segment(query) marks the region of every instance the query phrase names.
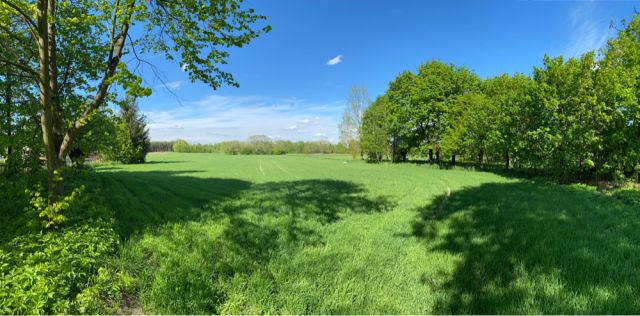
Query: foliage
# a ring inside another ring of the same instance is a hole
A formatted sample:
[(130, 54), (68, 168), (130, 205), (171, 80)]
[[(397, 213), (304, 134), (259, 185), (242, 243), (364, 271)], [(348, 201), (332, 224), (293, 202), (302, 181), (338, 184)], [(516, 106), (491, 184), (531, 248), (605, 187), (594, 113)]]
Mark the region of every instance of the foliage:
[(10, 178), (20, 175), (26, 177), (32, 177), (38, 170), (38, 159), (43, 152), (41, 135), (39, 127), (38, 109), (33, 91), (29, 90), (29, 85), (9, 68), (0, 66), (0, 153), (2, 168), (0, 174)]
[(69, 153), (69, 156), (75, 167), (82, 166), (89, 155), (98, 156), (105, 160), (117, 160), (114, 156), (117, 149), (121, 141), (122, 134), (121, 127), (119, 123), (119, 119), (109, 108), (104, 108), (97, 111), (94, 115), (91, 121), (86, 124), (88, 130)]
[(111, 155), (113, 160), (125, 163), (144, 163), (146, 155), (150, 148), (149, 130), (146, 126), (146, 119), (144, 115), (139, 113), (135, 98), (128, 97), (120, 103), (121, 111), (118, 119), (117, 136), (115, 148), (111, 149)]
[(111, 228), (99, 222), (88, 222), (82, 225), (66, 228), (52, 232), (27, 234), (15, 238), (2, 246), (0, 250), (0, 314), (52, 314), (101, 313), (110, 311), (105, 299), (118, 300), (122, 285), (119, 281), (119, 275), (107, 270), (105, 260), (118, 249), (118, 238)]
[[(239, 86), (231, 74), (221, 69), (220, 65), (226, 64), (232, 48), (245, 46), (260, 35), (269, 31), (271, 27), (258, 25), (265, 17), (242, 5), (240, 0), (217, 1), (213, 3), (202, 0), (182, 2), (137, 0), (117, 1), (1, 0), (0, 5), (0, 43), (3, 54), (0, 58), (0, 67), (8, 73), (17, 74), (29, 95), (39, 95), (31, 103), (39, 105), (36, 117), (40, 118), (43, 145), (48, 173), (48, 204), (54, 204), (62, 193), (63, 182), (54, 180), (56, 171), (63, 167), (68, 154), (77, 147), (81, 139), (89, 130), (89, 123), (99, 109), (116, 97), (110, 87), (118, 86), (128, 95), (137, 97), (148, 96), (152, 90), (143, 86), (140, 75), (141, 55), (148, 54), (162, 55), (169, 60), (177, 60), (192, 81), (199, 80), (216, 89), (223, 85)], [(137, 157), (132, 161), (140, 161), (140, 147), (135, 143), (123, 145), (123, 149)], [(134, 59), (126, 62), (121, 58), (129, 53)], [(139, 31), (130, 31), (134, 24)]]
[(173, 151), (173, 146), (174, 142), (172, 141), (151, 141), (150, 144), (150, 152), (169, 152)]
[(27, 189), (27, 193), (30, 197), (29, 201), (29, 205), (25, 210), (27, 216), (34, 219), (37, 218), (42, 218), (41, 225), (32, 225), (42, 227), (46, 229), (52, 229), (59, 226), (68, 220), (67, 216), (63, 213), (69, 209), (73, 203), (77, 200), (79, 196), (85, 188), (84, 186), (79, 186), (72, 191), (70, 195), (64, 197), (60, 200), (52, 204), (54, 205), (49, 205), (45, 197), (41, 192), (43, 191), (40, 187), (32, 191)]
[[(464, 67), (456, 67), (451, 64), (447, 65), (439, 61), (430, 61), (419, 66), (413, 85), (410, 89), (410, 101), (407, 111), (413, 126), (411, 136), (415, 139), (411, 142), (420, 149), (425, 148), (433, 148), (436, 152), (436, 161), (439, 162), (439, 154), (443, 135), (449, 125), (448, 119), (452, 104), (460, 95), (478, 90), (479, 78)], [(434, 159), (429, 156), (430, 161)]]
[(286, 140), (278, 140), (274, 141), (263, 135), (254, 135), (249, 138), (247, 142), (233, 141), (226, 141), (215, 144), (190, 144), (183, 140), (177, 140), (173, 142), (173, 152), (192, 153), (221, 153), (233, 155), (241, 154), (246, 155), (255, 154), (259, 155), (268, 154), (276, 155), (289, 154), (314, 154), (321, 153), (325, 154), (340, 153), (346, 153), (347, 149), (339, 144), (335, 145), (325, 141), (302, 141), (294, 142)]
[[(545, 175), (562, 182), (606, 179), (620, 181), (628, 177), (640, 178), (635, 168), (640, 162), (640, 105), (640, 59), (637, 53), (640, 46), (640, 14), (635, 14), (632, 20), (624, 23), (617, 36), (609, 41), (598, 57), (594, 52), (588, 52), (577, 58), (550, 57), (544, 56), (542, 67), (535, 67), (531, 77), (522, 74), (502, 75), (481, 80), (468, 69), (436, 61), (425, 62), (416, 73), (406, 71), (401, 73), (391, 82), (384, 96), (387, 104), (375, 125), (386, 127), (386, 136), (393, 162), (406, 161), (409, 154), (419, 158), (428, 157), (428, 162), (440, 162), (440, 152), (450, 155), (453, 163), (457, 154), (467, 161), (496, 164), (501, 161), (508, 170), (512, 165), (532, 175)], [(373, 134), (365, 135), (361, 139), (383, 139)], [(362, 130), (366, 133), (377, 133), (379, 129)]]
[(388, 139), (388, 135), (385, 116), (387, 103), (385, 97), (380, 97), (365, 110), (363, 115), (360, 139), (362, 150), (366, 155), (368, 161), (379, 162), (386, 156), (388, 155), (389, 150)]
[(173, 142), (173, 152), (189, 152), (189, 145), (187, 141), (180, 139), (178, 139)]

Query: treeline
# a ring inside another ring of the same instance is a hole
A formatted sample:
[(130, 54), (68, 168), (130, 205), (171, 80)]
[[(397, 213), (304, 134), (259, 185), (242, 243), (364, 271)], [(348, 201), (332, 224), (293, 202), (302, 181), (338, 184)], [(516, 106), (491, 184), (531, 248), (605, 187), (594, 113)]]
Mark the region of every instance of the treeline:
[(551, 58), (545, 55), (542, 67), (534, 67), (532, 76), (523, 74), (503, 75), (483, 80), (466, 68), (435, 61), (426, 62), (414, 72), (407, 71), (400, 74), (391, 82), (385, 94), (376, 99), (363, 115), (361, 131), (361, 146), (370, 161), (378, 161), (388, 158), (395, 162), (404, 161), (411, 155), (421, 156), (434, 163), (447, 162), (454, 163), (462, 159), (479, 163), (503, 163), (505, 170), (515, 166), (533, 173), (550, 175), (563, 181), (576, 177), (601, 177), (616, 179), (632, 176), (638, 177), (640, 167), (640, 15), (636, 14), (599, 53), (589, 52), (577, 58)]
[(174, 141), (152, 141), (151, 140), (149, 150), (150, 148), (150, 152), (169, 152), (173, 151), (173, 147)]
[(327, 141), (299, 141), (295, 142), (287, 140), (272, 140), (268, 137), (263, 135), (256, 135), (249, 138), (246, 142), (240, 141), (227, 141), (214, 144), (190, 144), (186, 141), (180, 139), (168, 142), (151, 142), (151, 151), (160, 152), (166, 152), (170, 151), (184, 153), (215, 153), (235, 155), (270, 154), (274, 155), (293, 154), (342, 154), (347, 153), (346, 147), (341, 144), (333, 144)]

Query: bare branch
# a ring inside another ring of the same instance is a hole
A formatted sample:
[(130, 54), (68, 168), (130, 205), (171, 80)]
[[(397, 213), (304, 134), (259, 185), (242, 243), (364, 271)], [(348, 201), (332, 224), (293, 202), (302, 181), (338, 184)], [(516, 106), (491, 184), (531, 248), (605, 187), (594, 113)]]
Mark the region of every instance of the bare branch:
[[(129, 39), (133, 54), (137, 62), (136, 69), (135, 67), (134, 72), (138, 70), (140, 64), (148, 65), (153, 73), (155, 78), (159, 80), (162, 85), (166, 88), (167, 84), (166, 80), (160, 74), (158, 70), (156, 65), (146, 60), (141, 58), (138, 54), (136, 50), (135, 44), (133, 40), (129, 34), (127, 34)], [(180, 105), (182, 105), (181, 98), (172, 90), (167, 88), (170, 94), (174, 96)]]

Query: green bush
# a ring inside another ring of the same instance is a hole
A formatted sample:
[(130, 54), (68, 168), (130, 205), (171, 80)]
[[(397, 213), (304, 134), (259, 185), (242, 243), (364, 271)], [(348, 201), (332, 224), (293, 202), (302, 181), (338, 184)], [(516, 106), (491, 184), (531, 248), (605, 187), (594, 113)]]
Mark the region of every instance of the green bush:
[(188, 152), (189, 148), (189, 145), (187, 141), (181, 139), (177, 139), (173, 144), (173, 152)]
[(137, 104), (134, 97), (128, 96), (120, 102), (121, 111), (116, 123), (115, 132), (116, 138), (114, 143), (108, 151), (107, 158), (110, 160), (118, 161), (126, 164), (143, 163), (145, 162), (146, 155), (149, 151), (151, 146), (149, 136), (149, 130), (146, 125), (146, 120), (145, 116), (139, 113)]
[(0, 247), (0, 314), (33, 314), (94, 313), (115, 312), (120, 291), (126, 284), (126, 278), (120, 274), (107, 270), (108, 262), (118, 249), (119, 239), (114, 230), (102, 222), (89, 221), (85, 224), (45, 233), (32, 233), (16, 237)]

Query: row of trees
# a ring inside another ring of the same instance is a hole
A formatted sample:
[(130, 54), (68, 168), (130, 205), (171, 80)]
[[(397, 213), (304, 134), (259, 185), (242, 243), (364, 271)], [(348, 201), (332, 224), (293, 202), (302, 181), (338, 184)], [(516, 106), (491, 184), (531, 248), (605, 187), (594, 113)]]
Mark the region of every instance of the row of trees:
[(363, 114), (360, 138), (361, 146), (369, 160), (379, 161), (387, 157), (396, 162), (407, 160), (410, 154), (438, 163), (445, 159), (454, 163), (461, 158), (479, 163), (503, 163), (506, 169), (513, 166), (536, 172), (547, 173), (566, 180), (578, 176), (603, 176), (613, 178), (638, 174), (640, 167), (640, 15), (636, 14), (599, 53), (589, 52), (577, 58), (552, 58), (545, 56), (541, 67), (534, 67), (532, 76), (521, 74), (499, 76), (483, 80), (466, 68), (433, 61), (421, 65), (415, 73), (408, 71), (399, 74), (390, 84), (385, 94), (377, 98)]
[[(214, 144), (190, 144), (184, 140), (178, 140), (171, 142), (172, 146), (170, 150), (162, 150), (165, 151), (170, 151), (188, 153), (216, 153), (236, 155), (239, 154), (245, 155), (256, 154), (272, 154), (276, 155), (289, 154), (343, 154), (347, 152), (347, 148), (341, 144), (332, 144), (326, 141), (300, 141), (294, 142), (287, 140), (272, 140), (268, 137), (263, 135), (255, 135), (250, 137), (246, 142), (238, 141), (227, 141)], [(166, 148), (166, 142), (152, 142), (152, 147), (161, 148)]]

